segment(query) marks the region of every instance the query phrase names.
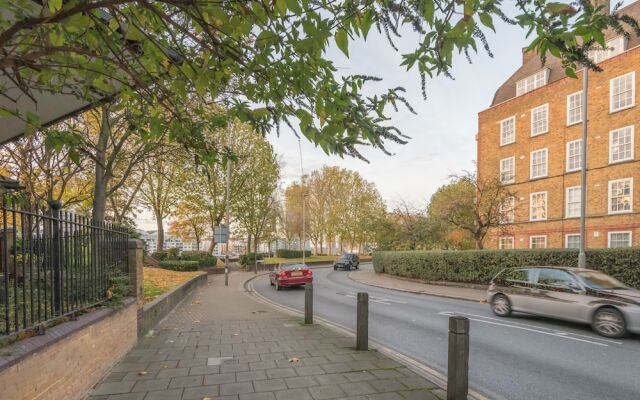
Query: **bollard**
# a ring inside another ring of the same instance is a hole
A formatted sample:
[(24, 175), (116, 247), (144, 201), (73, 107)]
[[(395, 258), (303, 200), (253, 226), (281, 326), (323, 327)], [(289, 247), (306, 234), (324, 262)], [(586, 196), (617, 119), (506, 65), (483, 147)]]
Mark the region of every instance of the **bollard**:
[(469, 319), (459, 316), (450, 316), (449, 321), (448, 354), (447, 398), (447, 400), (466, 400), (468, 395), (468, 372), (469, 350)]
[(305, 324), (313, 324), (313, 284), (308, 282), (305, 286)]
[(361, 293), (363, 292), (357, 294), (357, 313), (356, 350), (363, 351), (368, 350), (368, 302), (369, 298), (368, 293)]
[(228, 253), (225, 257), (225, 268), (224, 272), (225, 276), (225, 286), (228, 286), (228, 278), (229, 268), (228, 266), (229, 262), (229, 258)]

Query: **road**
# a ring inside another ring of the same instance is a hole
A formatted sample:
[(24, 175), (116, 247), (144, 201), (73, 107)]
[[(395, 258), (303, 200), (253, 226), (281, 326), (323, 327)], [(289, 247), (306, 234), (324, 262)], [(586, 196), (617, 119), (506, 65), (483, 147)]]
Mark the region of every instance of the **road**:
[[(354, 331), (355, 327), (356, 292), (367, 291), (370, 297), (369, 333), (371, 339), (445, 374), (447, 363), (447, 338), (448, 316), (455, 313), (471, 319), (470, 366), (470, 387), (492, 399), (527, 400), (551, 399), (556, 400), (640, 400), (640, 338), (636, 336), (629, 338), (612, 340), (595, 335), (589, 327), (529, 316), (498, 318), (492, 314), (487, 304), (407, 293), (373, 287), (357, 283), (348, 278), (348, 272), (323, 268), (314, 270), (314, 314)], [(287, 288), (279, 292), (269, 285), (268, 276), (262, 276), (252, 282), (253, 289), (271, 301), (303, 311), (304, 301), (304, 288)], [(361, 268), (371, 268), (370, 264)]]

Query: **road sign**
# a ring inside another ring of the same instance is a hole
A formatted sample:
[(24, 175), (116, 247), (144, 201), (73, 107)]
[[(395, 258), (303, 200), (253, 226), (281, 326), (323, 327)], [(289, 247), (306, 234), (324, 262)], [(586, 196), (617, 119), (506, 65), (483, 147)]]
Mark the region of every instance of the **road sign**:
[(226, 225), (222, 224), (223, 225), (215, 226), (214, 231), (214, 239), (216, 243), (226, 243), (228, 242), (229, 232), (228, 228)]

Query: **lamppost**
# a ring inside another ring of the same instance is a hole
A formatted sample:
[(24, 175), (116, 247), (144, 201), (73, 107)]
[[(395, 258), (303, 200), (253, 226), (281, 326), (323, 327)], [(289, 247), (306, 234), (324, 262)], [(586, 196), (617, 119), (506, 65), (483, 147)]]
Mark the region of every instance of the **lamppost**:
[(586, 246), (586, 199), (587, 175), (586, 171), (587, 165), (587, 143), (588, 111), (588, 80), (589, 76), (588, 72), (588, 68), (585, 64), (583, 67), (583, 81), (582, 104), (582, 130), (581, 153), (581, 198), (580, 221), (580, 241), (578, 263), (578, 269), (586, 269), (586, 254), (585, 250)]
[[(225, 286), (228, 286), (229, 262), (229, 244), (230, 234), (230, 189), (231, 167), (231, 161), (228, 157), (227, 160), (226, 189), (226, 219), (227, 231), (226, 244), (225, 267)], [(231, 144), (231, 124), (229, 121), (228, 130), (227, 145), (230, 146)]]
[(302, 198), (302, 236), (301, 240), (302, 260), (302, 264), (305, 265), (305, 261), (306, 245), (305, 247), (306, 239), (306, 197), (307, 197), (305, 184), (304, 180), (305, 178), (303, 164), (302, 152), (301, 145), (301, 141), (298, 137), (299, 150), (301, 171), (301, 185), (303, 193)]

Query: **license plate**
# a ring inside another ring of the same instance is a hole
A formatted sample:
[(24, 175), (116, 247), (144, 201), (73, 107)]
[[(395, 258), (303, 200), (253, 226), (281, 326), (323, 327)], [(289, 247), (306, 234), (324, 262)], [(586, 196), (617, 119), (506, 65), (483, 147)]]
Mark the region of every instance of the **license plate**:
[(300, 271), (295, 271), (297, 272), (293, 272), (292, 271), (291, 276), (301, 276), (304, 274)]

